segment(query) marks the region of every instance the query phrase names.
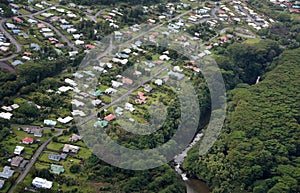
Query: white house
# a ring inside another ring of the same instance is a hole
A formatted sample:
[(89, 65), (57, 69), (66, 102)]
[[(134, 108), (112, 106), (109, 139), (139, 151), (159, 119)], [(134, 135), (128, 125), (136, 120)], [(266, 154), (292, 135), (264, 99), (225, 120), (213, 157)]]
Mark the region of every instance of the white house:
[(53, 184), (51, 181), (47, 181), (46, 179), (42, 179), (42, 178), (37, 177), (33, 179), (32, 184), (34, 186), (38, 188), (49, 189), (51, 189)]
[(133, 112), (135, 109), (131, 103), (126, 103), (125, 106), (125, 110), (127, 110), (131, 112)]
[(56, 121), (48, 120), (44, 120), (44, 124), (48, 126), (55, 126), (56, 125)]
[(13, 115), (14, 114), (1, 112), (0, 114), (0, 118), (1, 118), (5, 119), (10, 120)]
[(22, 154), (21, 153), (24, 149), (24, 147), (22, 146), (16, 146), (15, 151), (14, 149), (14, 154), (18, 155)]
[(58, 118), (57, 121), (61, 123), (66, 124), (73, 120), (73, 118), (69, 116), (68, 116), (64, 118)]
[(66, 84), (67, 83), (74, 87), (76, 87), (78, 85), (74, 80), (67, 78), (65, 80)]
[(114, 88), (118, 88), (123, 85), (123, 83), (112, 80), (111, 83), (112, 81), (112, 87)]

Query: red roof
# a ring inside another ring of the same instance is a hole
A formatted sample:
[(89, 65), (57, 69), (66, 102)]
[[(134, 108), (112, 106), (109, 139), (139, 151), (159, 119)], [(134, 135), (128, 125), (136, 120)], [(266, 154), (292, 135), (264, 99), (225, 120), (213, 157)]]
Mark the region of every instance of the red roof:
[(28, 56), (33, 54), (29, 52), (24, 52), (23, 54)]
[(38, 25), (37, 23), (38, 28), (45, 28), (46, 27), (43, 23), (39, 23)]
[(133, 84), (133, 80), (132, 80), (128, 78), (123, 77), (122, 82), (128, 84)]
[(138, 92), (139, 98), (142, 100), (146, 100), (146, 97), (145, 97), (143, 92)]
[(13, 20), (19, 23), (23, 23), (23, 20), (17, 17), (13, 17)]
[(218, 10), (218, 13), (221, 14), (225, 14), (226, 12), (222, 10)]
[(22, 141), (24, 143), (33, 143), (34, 141), (34, 139), (29, 137), (25, 137)]
[(111, 19), (112, 17), (108, 15), (104, 15), (103, 18), (107, 19)]
[(104, 118), (106, 121), (111, 121), (115, 119), (116, 118), (115, 115), (111, 114), (107, 116)]
[(85, 47), (89, 49), (94, 49), (95, 47), (95, 46), (90, 44), (86, 44)]

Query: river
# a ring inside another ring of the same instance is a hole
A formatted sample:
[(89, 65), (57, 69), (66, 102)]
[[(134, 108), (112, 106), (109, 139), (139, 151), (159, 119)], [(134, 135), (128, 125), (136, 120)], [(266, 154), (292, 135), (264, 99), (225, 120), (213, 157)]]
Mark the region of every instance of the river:
[(174, 168), (177, 173), (181, 176), (186, 185), (187, 189), (187, 193), (210, 193), (210, 191), (206, 184), (203, 182), (199, 180), (195, 179), (189, 179), (187, 173), (184, 172), (182, 168), (182, 165), (184, 161), (187, 156), (188, 151), (197, 144), (203, 136), (203, 135), (204, 134), (201, 133), (197, 134), (193, 141), (189, 144), (189, 146), (184, 149), (182, 153), (178, 154), (174, 159), (175, 166)]

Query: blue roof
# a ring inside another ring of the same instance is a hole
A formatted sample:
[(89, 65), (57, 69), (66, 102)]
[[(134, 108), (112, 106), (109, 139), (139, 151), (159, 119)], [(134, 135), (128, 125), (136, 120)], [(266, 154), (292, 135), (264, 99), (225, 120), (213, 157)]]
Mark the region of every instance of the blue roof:
[(16, 61), (12, 62), (12, 65), (15, 66), (19, 65), (24, 64), (23, 62), (19, 60), (14, 60)]

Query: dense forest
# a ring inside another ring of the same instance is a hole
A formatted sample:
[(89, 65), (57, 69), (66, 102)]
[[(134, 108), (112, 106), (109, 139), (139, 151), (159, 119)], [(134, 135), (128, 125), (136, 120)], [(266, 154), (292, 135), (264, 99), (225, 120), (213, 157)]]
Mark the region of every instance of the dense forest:
[(278, 192), (295, 193), (300, 191), (300, 126), (300, 113), (299, 109), (300, 99), (300, 95), (299, 91), (300, 87), (299, 77), (300, 71), (299, 65), (300, 57), (300, 49), (294, 50), (286, 51), (271, 64), (277, 67), (263, 77), (263, 81), (256, 85), (250, 86), (246, 84), (240, 84), (233, 90), (229, 94), (228, 116), (223, 131), (215, 145), (208, 154), (199, 157), (199, 146), (191, 151), (184, 165), (185, 169), (199, 178), (205, 181), (212, 188), (214, 193), (231, 192), (278, 193)]

